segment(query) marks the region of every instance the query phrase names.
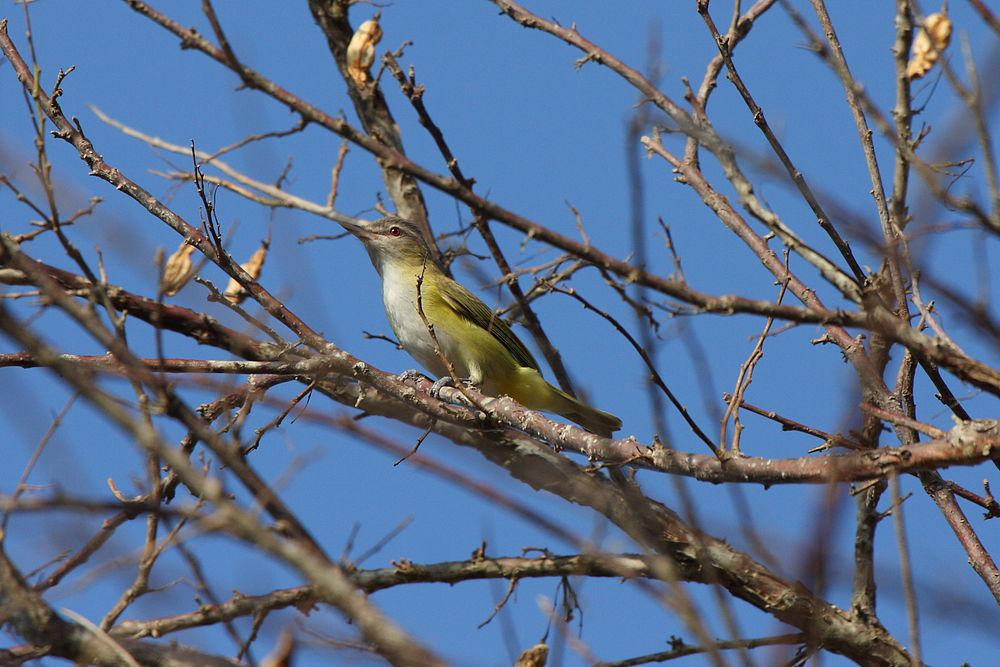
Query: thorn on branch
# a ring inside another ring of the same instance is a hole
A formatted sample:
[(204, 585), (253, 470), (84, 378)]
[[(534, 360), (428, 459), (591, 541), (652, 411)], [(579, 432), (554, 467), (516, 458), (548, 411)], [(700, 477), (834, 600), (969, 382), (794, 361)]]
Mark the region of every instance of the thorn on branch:
[(592, 51), (574, 61), (574, 68), (579, 71), (587, 62), (593, 61), (598, 63), (602, 63), (601, 55), (596, 51)]

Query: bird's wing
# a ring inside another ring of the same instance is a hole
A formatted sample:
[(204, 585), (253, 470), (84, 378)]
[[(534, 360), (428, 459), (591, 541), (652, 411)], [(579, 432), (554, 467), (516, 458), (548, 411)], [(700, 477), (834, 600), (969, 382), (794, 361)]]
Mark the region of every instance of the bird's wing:
[(485, 330), (506, 348), (522, 366), (540, 370), (539, 365), (530, 352), (514, 333), (504, 320), (499, 317), (478, 298), (458, 283), (452, 281), (446, 288), (441, 290), (444, 303), (459, 316)]

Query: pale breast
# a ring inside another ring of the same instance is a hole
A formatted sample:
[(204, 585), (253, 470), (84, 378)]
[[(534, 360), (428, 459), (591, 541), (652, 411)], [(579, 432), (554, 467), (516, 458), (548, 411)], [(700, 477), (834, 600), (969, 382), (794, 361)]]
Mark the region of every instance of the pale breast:
[[(439, 377), (448, 374), (448, 370), (438, 356), (434, 342), (417, 308), (415, 285), (400, 287), (405, 281), (383, 279), (383, 301), (389, 322), (400, 344), (413, 358), (432, 374)], [(460, 377), (467, 377), (468, 371), (449, 350), (455, 343), (446, 332), (437, 327), (434, 332), (443, 351), (453, 362)]]

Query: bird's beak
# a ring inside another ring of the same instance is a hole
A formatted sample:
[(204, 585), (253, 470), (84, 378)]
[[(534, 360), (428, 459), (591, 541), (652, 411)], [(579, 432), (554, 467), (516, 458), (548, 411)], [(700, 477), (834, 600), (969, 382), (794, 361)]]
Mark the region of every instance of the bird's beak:
[(363, 241), (371, 240), (372, 237), (368, 229), (364, 226), (349, 222), (343, 221), (338, 221), (343, 228), (358, 238)]

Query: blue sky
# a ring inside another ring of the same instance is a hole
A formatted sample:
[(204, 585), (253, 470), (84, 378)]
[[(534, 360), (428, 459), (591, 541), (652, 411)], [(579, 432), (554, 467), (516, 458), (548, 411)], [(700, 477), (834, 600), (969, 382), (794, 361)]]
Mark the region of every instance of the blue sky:
[[(382, 8), (382, 51), (412, 40), (400, 61), (427, 87), (424, 100), (479, 193), (568, 235), (577, 234), (568, 203), (580, 210), (593, 244), (620, 257), (630, 253), (626, 126), (639, 97), (622, 79), (593, 63), (574, 69), (579, 53), (549, 36), (517, 26), (488, 3), (400, 0)], [(194, 188), (167, 183), (150, 171), (187, 167), (190, 160), (157, 152), (98, 121), (88, 104), (143, 132), (210, 151), (253, 133), (290, 127), (297, 119), (260, 93), (236, 90), (236, 77), (117, 2), (85, 3), (42, 0), (31, 5), (35, 44), (49, 86), (57, 69), (75, 65), (61, 101), (108, 160), (193, 222), (200, 219)], [(273, 481), (292, 475), (282, 493), (333, 555), (341, 552), (355, 523), (360, 525), (356, 554), (409, 518), (413, 522), (365, 565), (464, 559), (486, 538), (490, 555), (517, 555), (524, 546), (573, 550), (527, 522), (392, 457), (302, 419), (267, 436), (252, 462)], [(246, 259), (270, 230), (273, 241), (262, 283), (334, 343), (388, 371), (413, 367), (407, 355), (360, 332), (388, 333), (374, 271), (359, 244), (350, 239), (299, 245), (301, 236), (334, 233), (331, 222), (291, 210), (267, 211), (220, 191), (218, 209), (237, 259)], [(765, 16), (737, 52), (737, 66), (785, 147), (816, 189), (878, 229), (867, 173), (841, 88), (779, 8)], [(996, 649), (997, 609), (942, 518), (914, 479), (905, 478), (906, 513), (917, 582), (925, 660), (932, 664), (985, 663)], [(669, 223), (690, 284), (706, 292), (775, 298), (773, 279), (662, 161), (641, 160), (651, 270), (672, 270), (654, 216)], [(690, 2), (586, 2), (528, 2), (529, 9), (568, 24), (635, 67), (647, 63), (649, 35), (659, 38), (663, 92), (680, 101), (683, 76), (696, 83), (716, 48)], [(243, 61), (320, 107), (356, 122), (343, 85), (305, 2), (218, 1), (217, 11)], [(106, 198), (95, 216), (73, 229), (73, 238), (92, 261), (99, 246), (113, 282), (147, 294), (156, 293), (155, 248), (175, 249), (177, 235), (87, 172), (69, 146), (53, 140), (49, 148), (64, 210), (71, 211), (95, 194)], [(538, 302), (539, 318), (593, 404), (623, 417), (628, 432), (647, 443), (653, 434), (640, 359), (608, 325), (567, 298), (554, 294)], [(820, 329), (801, 325), (770, 341), (747, 400), (827, 430), (847, 430), (855, 401), (852, 375), (834, 346), (812, 346)], [(406, 587), (378, 593), (372, 599), (406, 628), (459, 665), (510, 665), (500, 620), (479, 630), (506, 584), (474, 583)], [(713, 419), (763, 323), (752, 317), (665, 320), (658, 368), (710, 434), (718, 431)], [(743, 502), (788, 577), (802, 576), (802, 557), (814, 542), (825, 490), (808, 487), (730, 489), (687, 481), (705, 529), (745, 548), (737, 504)], [(106, 477), (127, 488), (143, 469), (133, 446), (79, 401), (43, 456), (31, 482), (81, 494), (106, 497)], [(611, 580), (582, 583), (583, 641), (603, 660), (662, 650), (671, 634), (689, 638), (676, 618), (632, 586)], [(0, 423), (8, 432), (0, 489), (7, 494), (67, 392), (44, 371), (0, 370)], [(884, 110), (893, 104), (892, 4), (842, 0), (830, 8), (853, 72)], [(318, 202), (325, 199), (339, 138), (313, 127), (286, 140), (258, 142), (226, 158), (237, 168), (268, 182), (293, 158), (287, 190)], [(498, 488), (610, 548), (634, 549), (590, 512), (521, 486), (471, 451), (431, 436), (420, 451)], [(51, 596), (52, 603), (98, 621), (135, 569), (113, 561), (141, 545), (142, 526), (134, 521), (95, 558), (100, 576), (74, 578)], [(219, 596), (297, 584), (299, 578), (226, 539), (200, 536), (190, 544), (211, 568)], [(102, 516), (21, 516), (12, 520), (8, 549), (27, 571), (96, 531)], [(976, 261), (997, 262), (997, 243), (971, 231), (954, 231), (913, 247), (931, 275), (964, 290), (975, 283)], [(32, 149), (28, 119), (9, 64), (0, 65), (0, 166), (30, 192)], [(880, 610), (884, 625), (906, 642), (906, 621), (891, 525), (878, 531)], [(383, 183), (371, 158), (356, 147), (348, 154), (337, 207), (367, 218)], [(850, 591), (853, 504), (840, 489), (829, 558), (832, 573), (827, 599), (846, 606)], [(504, 613), (523, 649), (539, 639), (547, 626), (537, 598), (554, 596), (556, 581), (524, 581)], [(754, 176), (759, 193), (790, 225), (832, 257), (834, 252), (783, 177)], [(719, 132), (762, 154), (766, 148), (740, 98), (723, 79), (708, 109)], [(754, 456), (799, 456), (816, 443), (747, 414), (743, 450)], [(386, 78), (385, 88), (411, 158), (442, 173), (446, 168), (405, 100)], [(942, 130), (962, 117), (943, 81), (915, 85), (925, 121)], [(125, 616), (141, 618), (195, 608), (189, 584), (185, 580), (142, 600)], [(956, 34), (967, 33), (984, 77), (993, 41), (963, 2), (953, 3)], [(509, 259), (520, 266), (541, 263), (557, 254), (495, 225)], [(70, 353), (102, 353), (48, 310), (35, 323)], [(593, 271), (573, 279), (576, 287), (634, 329), (635, 322)], [(424, 187), (435, 231), (451, 231), (470, 214), (436, 191)], [(734, 605), (745, 636), (784, 632), (782, 625), (736, 600)], [(193, 283), (173, 300), (240, 326)], [(196, 1), (156, 3), (179, 22), (209, 33)], [(924, 379), (917, 382), (920, 416), (947, 429), (949, 420)], [(21, 231), (28, 212), (6, 192), (0, 194), (0, 225)], [(168, 336), (166, 355), (223, 359), (222, 353)], [(662, 476), (641, 474), (647, 493), (676, 507), (676, 487)], [(996, 416), (996, 403), (955, 383), (974, 416)], [(944, 475), (977, 491), (996, 469), (985, 466)], [(215, 630), (191, 632), (183, 641), (230, 653), (228, 640)], [(710, 360), (710, 376), (691, 358), (679, 332), (688, 325)], [(669, 412), (670, 440), (679, 449), (701, 453), (700, 445)], [(161, 586), (185, 576), (182, 559), (171, 552), (153, 581)], [(296, 613), (276, 613), (263, 628), (257, 658)], [(329, 635), (350, 632), (334, 615), (320, 611), (304, 623)], [(995, 350), (956, 326), (960, 345), (987, 362)], [(925, 203), (913, 211), (920, 225), (954, 221), (954, 216)], [(419, 434), (410, 428), (373, 419), (367, 422), (409, 445)], [(1000, 548), (995, 525), (966, 510), (987, 547)], [(14, 41), (24, 46), (22, 7), (3, 4)], [(29, 249), (69, 269), (50, 238)], [(351, 412), (316, 395), (308, 407), (331, 415)], [(703, 586), (689, 588), (712, 619), (714, 599)], [(955, 186), (982, 197), (981, 179), (971, 176)], [(195, 387), (183, 389), (192, 404), (211, 399), (211, 392)], [(793, 259), (793, 269), (818, 286), (810, 267)], [(573, 650), (560, 648), (561, 665), (581, 664)], [(892, 155), (882, 143), (879, 156), (888, 180)], [(355, 25), (375, 10), (361, 3), (352, 14)], [(878, 257), (857, 244), (862, 264), (877, 265)], [(147, 334), (134, 326), (134, 345), (149, 345)], [(497, 304), (497, 289), (479, 292), (488, 305)], [(730, 8), (717, 6), (716, 23), (726, 24)], [(721, 183), (716, 166), (706, 158), (705, 173)], [(286, 386), (273, 394), (288, 400), (299, 390)], [(317, 664), (318, 653), (306, 652), (300, 664)], [(836, 302), (832, 290), (819, 286), (821, 297)], [(224, 286), (220, 271), (205, 274)], [(478, 267), (496, 277), (489, 261)]]

